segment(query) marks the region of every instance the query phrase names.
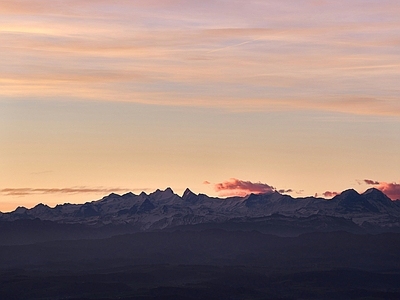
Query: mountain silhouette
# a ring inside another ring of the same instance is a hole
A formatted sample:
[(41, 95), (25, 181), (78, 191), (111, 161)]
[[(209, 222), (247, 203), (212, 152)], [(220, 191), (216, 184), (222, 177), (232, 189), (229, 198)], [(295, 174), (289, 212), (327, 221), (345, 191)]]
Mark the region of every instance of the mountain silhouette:
[[(19, 207), (14, 212), (0, 214), (0, 232), (6, 230), (18, 232), (18, 228), (38, 226), (37, 222), (47, 222), (47, 227), (53, 227), (67, 235), (68, 227), (60, 228), (60, 224), (82, 226), (81, 232), (85, 237), (96, 236), (109, 236), (115, 234), (131, 232), (169, 230), (178, 228), (196, 230), (200, 228), (216, 228), (248, 230), (256, 230), (268, 233), (292, 236), (307, 232), (343, 230), (358, 233), (373, 233), (391, 231), (400, 231), (400, 201), (392, 201), (379, 190), (372, 188), (361, 194), (351, 188), (330, 199), (311, 197), (296, 198), (276, 192), (263, 194), (251, 194), (244, 197), (214, 198), (203, 194), (195, 194), (187, 188), (182, 196), (176, 195), (170, 187), (164, 190), (157, 190), (149, 194), (143, 192), (138, 195), (130, 192), (122, 195), (112, 193), (99, 200), (80, 204), (63, 204), (52, 208), (41, 203), (30, 209)], [(29, 221), (36, 221), (30, 225)]]

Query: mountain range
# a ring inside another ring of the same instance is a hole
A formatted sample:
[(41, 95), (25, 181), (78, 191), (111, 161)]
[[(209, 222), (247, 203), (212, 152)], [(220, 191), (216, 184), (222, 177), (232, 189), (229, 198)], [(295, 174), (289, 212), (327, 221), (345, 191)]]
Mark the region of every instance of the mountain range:
[[(122, 195), (113, 193), (99, 200), (80, 204), (68, 204), (58, 205), (53, 208), (41, 203), (30, 209), (19, 207), (13, 212), (0, 214), (0, 230), (6, 227), (9, 233), (13, 227), (22, 228), (36, 226), (40, 223), (42, 227), (63, 228), (70, 233), (70, 228), (79, 228), (75, 232), (90, 232), (84, 236), (93, 235), (95, 231), (107, 236), (123, 233), (179, 229), (186, 230), (196, 230), (214, 228), (229, 230), (253, 230), (286, 236), (295, 236), (306, 232), (342, 230), (355, 233), (400, 232), (400, 201), (391, 201), (382, 191), (372, 188), (361, 194), (352, 189), (346, 190), (331, 199), (312, 197), (295, 198), (277, 192), (262, 194), (252, 194), (242, 197), (217, 198), (194, 193), (187, 188), (181, 197), (174, 193), (172, 189), (168, 188), (148, 194), (144, 192), (137, 195), (130, 192)], [(47, 222), (45, 227), (43, 222)]]
[(361, 194), (353, 190), (347, 190), (331, 199), (312, 197), (296, 198), (276, 192), (264, 194), (251, 194), (244, 197), (217, 198), (195, 193), (187, 189), (181, 197), (168, 188), (148, 194), (111, 194), (99, 200), (80, 204), (62, 204), (53, 208), (40, 204), (31, 209), (20, 207), (13, 212), (0, 214), (0, 299), (32, 300), (47, 299), (126, 299), (288, 299), (399, 299), (400, 259), (400, 201), (392, 201), (378, 189), (370, 189)]

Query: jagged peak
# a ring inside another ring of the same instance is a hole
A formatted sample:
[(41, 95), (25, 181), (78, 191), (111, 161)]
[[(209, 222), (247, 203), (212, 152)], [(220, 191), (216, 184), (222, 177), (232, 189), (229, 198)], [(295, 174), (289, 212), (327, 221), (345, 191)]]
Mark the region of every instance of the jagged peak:
[(156, 189), (156, 190), (148, 194), (148, 196), (156, 196), (163, 192), (162, 190), (158, 189)]
[(189, 195), (196, 195), (188, 188), (186, 188), (182, 196), (183, 197)]
[(164, 190), (157, 189), (157, 190), (153, 192), (148, 195), (150, 198), (154, 200), (155, 199), (159, 200), (164, 199), (168, 199), (175, 196), (176, 195), (170, 187), (168, 187)]
[(188, 201), (192, 200), (197, 199), (197, 195), (192, 192), (189, 188), (186, 188), (181, 198), (184, 200), (190, 200)]
[(123, 193), (122, 197), (126, 197), (135, 196), (135, 194), (131, 192), (128, 192), (124, 194)]
[(165, 192), (174, 194), (174, 192), (171, 187), (167, 187), (164, 191)]
[(160, 194), (169, 193), (173, 194), (174, 193), (172, 189), (169, 187), (168, 186), (165, 190), (157, 189), (153, 192), (148, 195), (156, 195)]

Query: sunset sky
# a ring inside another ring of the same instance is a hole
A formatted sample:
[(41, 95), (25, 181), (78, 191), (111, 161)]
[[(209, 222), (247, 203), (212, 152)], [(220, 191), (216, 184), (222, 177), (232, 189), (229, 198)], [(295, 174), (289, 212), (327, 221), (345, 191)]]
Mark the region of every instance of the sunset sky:
[(0, 0), (0, 211), (10, 211), (19, 206), (31, 207), (40, 202), (53, 206), (58, 203), (80, 203), (98, 199), (110, 193), (147, 192), (170, 187), (180, 195), (187, 186), (194, 192), (217, 196), (279, 190), (296, 197), (313, 195), (328, 196), (349, 188), (362, 192), (373, 186), (385, 191), (392, 199), (400, 199), (400, 2), (396, 0), (284, 0), (280, 1), (222, 0), (187, 1), (173, 0)]

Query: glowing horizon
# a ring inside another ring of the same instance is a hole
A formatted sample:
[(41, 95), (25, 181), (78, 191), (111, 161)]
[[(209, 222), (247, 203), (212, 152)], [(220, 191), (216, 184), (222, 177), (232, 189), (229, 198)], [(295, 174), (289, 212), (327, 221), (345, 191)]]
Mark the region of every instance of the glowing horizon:
[[(244, 197), (250, 194), (269, 194), (275, 192), (283, 194), (290, 194), (295, 195), (294, 198), (304, 196), (302, 190), (298, 191), (291, 189), (278, 189), (265, 183), (245, 181), (234, 178), (228, 180), (213, 184), (208, 181), (203, 182), (204, 185), (211, 185), (219, 198), (232, 197)], [(8, 188), (0, 190), (0, 195), (7, 196), (50, 195), (64, 195), (89, 194), (106, 196), (111, 193), (116, 193), (120, 192), (125, 193), (135, 192), (148, 194), (157, 191), (147, 188), (139, 189), (123, 188), (119, 187), (115, 188), (96, 187), (92, 188), (82, 187), (60, 188)], [(391, 183), (381, 182), (367, 179), (358, 182), (359, 185), (364, 185), (363, 190), (366, 190), (365, 186), (371, 186), (381, 191), (392, 200), (400, 201), (400, 183), (393, 182)], [(340, 194), (344, 191), (326, 191), (320, 194), (315, 193), (314, 197), (332, 198)], [(16, 208), (9, 210), (7, 209), (2, 213), (12, 211)], [(52, 205), (66, 204), (58, 202)], [(83, 204), (83, 202), (76, 202), (76, 204)], [(191, 189), (187, 188), (181, 194), (182, 196), (187, 189)], [(101, 200), (99, 199), (93, 199), (91, 201)], [(32, 205), (26, 208), (32, 208)], [(167, 186), (165, 189), (171, 188)], [(89, 200), (84, 202), (90, 202)], [(35, 206), (39, 204), (37, 202)]]
[(254, 183), (261, 182), (284, 190), (301, 191), (302, 195), (333, 194), (352, 187), (360, 191), (367, 188), (365, 178), (380, 183), (376, 186), (392, 195), (400, 180), (400, 85), (400, 5), (397, 0), (352, 1), (286, 0), (277, 2), (211, 0), (206, 2), (173, 0), (147, 1), (74, 0), (49, 3), (44, 0), (2, 0), (0, 6), (0, 112), (0, 189), (64, 190), (77, 192), (7, 195), (0, 192), (0, 211), (9, 210), (21, 205), (30, 207), (40, 202), (52, 205), (65, 202), (75, 203), (96, 200), (101, 190), (117, 189), (152, 190), (169, 186), (181, 193), (187, 187), (197, 192), (218, 195), (212, 185), (203, 185), (204, 181), (223, 183), (231, 178)]

